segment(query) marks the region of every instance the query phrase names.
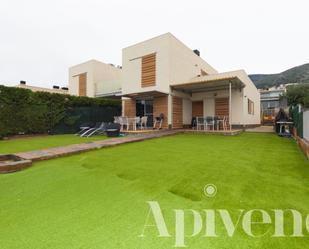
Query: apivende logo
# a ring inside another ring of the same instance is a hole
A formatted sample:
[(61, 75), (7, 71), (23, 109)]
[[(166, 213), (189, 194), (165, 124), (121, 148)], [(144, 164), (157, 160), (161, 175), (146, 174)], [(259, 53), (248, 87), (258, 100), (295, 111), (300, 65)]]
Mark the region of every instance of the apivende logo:
[[(157, 201), (148, 201), (149, 211), (147, 215), (146, 220), (139, 237), (146, 237), (149, 230), (154, 229), (160, 238), (169, 237), (174, 237), (174, 247), (186, 247), (188, 246), (185, 240), (188, 237), (194, 237), (198, 235), (206, 238), (211, 237), (228, 236), (233, 237), (237, 229), (242, 229), (247, 236), (252, 237), (261, 237), (268, 236), (273, 238), (288, 237), (300, 237), (309, 236), (309, 215), (304, 216), (298, 211), (294, 209), (272, 209), (270, 212), (262, 209), (255, 209), (249, 210), (239, 209), (230, 211), (225, 209), (205, 209), (201, 211), (190, 209), (173, 209), (171, 211), (175, 218), (175, 229), (173, 235), (168, 229), (160, 205)], [(218, 191), (214, 184), (209, 184), (204, 187), (204, 192), (207, 197), (214, 197)], [(220, 222), (225, 227), (225, 234), (218, 234), (216, 231), (216, 224)], [(293, 221), (288, 233), (285, 230), (285, 222), (287, 217), (291, 217)], [(263, 233), (260, 229), (256, 233), (254, 227), (264, 225)], [(190, 234), (188, 230), (186, 223), (190, 224)], [(232, 214), (237, 213), (237, 217), (232, 218)], [(193, 228), (192, 226), (193, 219)]]

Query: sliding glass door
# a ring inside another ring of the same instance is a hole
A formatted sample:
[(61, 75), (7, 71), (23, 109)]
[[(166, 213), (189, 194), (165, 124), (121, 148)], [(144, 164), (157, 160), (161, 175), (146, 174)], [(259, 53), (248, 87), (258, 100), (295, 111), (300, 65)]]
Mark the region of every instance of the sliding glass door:
[(143, 116), (147, 116), (148, 117), (147, 124), (148, 127), (152, 127), (153, 121), (153, 100), (137, 100), (136, 103), (136, 116), (141, 117)]

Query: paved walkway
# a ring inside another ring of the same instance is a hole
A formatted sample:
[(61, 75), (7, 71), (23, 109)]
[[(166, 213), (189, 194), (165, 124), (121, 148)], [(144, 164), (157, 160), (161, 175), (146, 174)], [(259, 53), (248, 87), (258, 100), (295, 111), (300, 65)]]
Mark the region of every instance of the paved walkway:
[(24, 159), (34, 161), (45, 160), (62, 156), (70, 155), (101, 148), (114, 146), (117, 145), (135, 142), (143, 141), (149, 139), (157, 138), (165, 136), (174, 135), (178, 133), (182, 133), (182, 130), (169, 130), (167, 131), (153, 132), (153, 133), (134, 135), (135, 136), (120, 137), (114, 138), (98, 141), (80, 144), (71, 145), (40, 150), (27, 152), (16, 153), (16, 155)]
[(254, 128), (246, 129), (247, 132), (252, 132), (267, 133), (274, 133), (274, 131), (273, 126), (261, 126)]

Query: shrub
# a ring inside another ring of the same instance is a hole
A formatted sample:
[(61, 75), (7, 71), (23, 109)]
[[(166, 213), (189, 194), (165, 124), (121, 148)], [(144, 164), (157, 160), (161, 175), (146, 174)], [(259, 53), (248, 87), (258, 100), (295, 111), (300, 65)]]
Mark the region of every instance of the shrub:
[(287, 91), (284, 95), (283, 97), (288, 99), (287, 100), (289, 105), (294, 106), (298, 104), (300, 104), (306, 107), (309, 107), (309, 85), (308, 83), (304, 83), (302, 84), (289, 86), (287, 87)]
[[(108, 109), (108, 120), (103, 116), (97, 117), (102, 120), (108, 121), (115, 115), (119, 115), (121, 108), (121, 102), (118, 100), (111, 100), (99, 98), (80, 97), (61, 94), (42, 92), (32, 92), (31, 90), (19, 88), (0, 86), (0, 137), (22, 133), (30, 134), (43, 133), (48, 133), (53, 131), (62, 123), (62, 127), (69, 126), (74, 126), (74, 129), (68, 129), (73, 131), (79, 124), (81, 122), (91, 118), (87, 113), (94, 109), (98, 110), (103, 109)], [(83, 115), (79, 115), (78, 111), (81, 108), (86, 108)], [(61, 129), (57, 131), (61, 133)], [(106, 112), (103, 112), (104, 116)]]

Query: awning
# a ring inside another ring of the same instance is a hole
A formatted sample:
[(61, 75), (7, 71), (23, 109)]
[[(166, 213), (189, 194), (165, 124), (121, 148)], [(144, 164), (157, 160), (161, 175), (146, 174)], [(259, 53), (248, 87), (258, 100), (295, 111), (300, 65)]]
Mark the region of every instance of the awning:
[(134, 93), (124, 94), (120, 96), (125, 97), (136, 99), (150, 99), (155, 97), (159, 97), (168, 95), (168, 94), (163, 92), (157, 91), (150, 91), (146, 92)]
[(171, 85), (172, 90), (177, 90), (182, 92), (191, 94), (194, 93), (212, 91), (224, 90), (228, 90), (231, 82), (231, 85), (232, 89), (239, 89), (244, 88), (246, 84), (241, 80), (241, 76), (239, 74), (243, 73), (240, 71), (233, 71), (235, 72), (230, 72), (218, 74), (202, 76), (193, 78), (192, 80), (184, 83), (174, 84)]

